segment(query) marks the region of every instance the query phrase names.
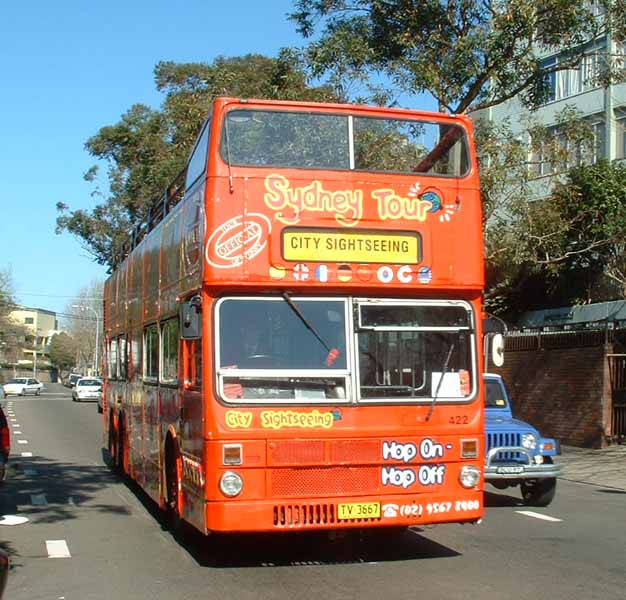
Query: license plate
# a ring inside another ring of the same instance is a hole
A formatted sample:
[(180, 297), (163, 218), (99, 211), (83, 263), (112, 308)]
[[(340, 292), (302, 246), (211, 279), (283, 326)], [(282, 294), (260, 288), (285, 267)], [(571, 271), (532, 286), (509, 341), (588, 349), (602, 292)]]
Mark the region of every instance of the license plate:
[(380, 517), (380, 503), (377, 502), (373, 503), (360, 503), (338, 504), (338, 519), (343, 520), (363, 518), (375, 518)]
[(497, 472), (501, 474), (518, 474), (523, 473), (524, 469), (522, 466), (503, 466), (497, 468)]

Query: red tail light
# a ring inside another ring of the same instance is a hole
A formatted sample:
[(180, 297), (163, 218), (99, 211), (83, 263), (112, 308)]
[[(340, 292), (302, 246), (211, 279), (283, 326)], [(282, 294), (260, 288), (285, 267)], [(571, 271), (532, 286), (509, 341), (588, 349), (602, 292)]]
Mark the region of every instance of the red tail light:
[(8, 426), (5, 425), (4, 427), (0, 428), (0, 448), (3, 453), (8, 456), (10, 452), (10, 432)]

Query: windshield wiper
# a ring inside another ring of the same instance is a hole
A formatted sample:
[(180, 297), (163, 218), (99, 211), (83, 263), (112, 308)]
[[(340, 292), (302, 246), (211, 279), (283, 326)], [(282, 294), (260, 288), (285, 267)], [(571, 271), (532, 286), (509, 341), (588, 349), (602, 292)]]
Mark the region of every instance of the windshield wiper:
[(290, 307), (302, 322), (313, 334), (326, 350), (328, 353), (325, 360), (325, 364), (329, 367), (333, 365), (335, 361), (339, 358), (340, 354), (339, 350), (336, 347), (331, 349), (321, 336), (296, 305), (287, 292), (283, 292), (282, 296)]
[(426, 417), (426, 422), (428, 422), (433, 414), (438, 395), (445, 376), (450, 358), (454, 349), (455, 344), (453, 341), (450, 346), (443, 366), (442, 373), (435, 390), (432, 401), (430, 405), (429, 411)]

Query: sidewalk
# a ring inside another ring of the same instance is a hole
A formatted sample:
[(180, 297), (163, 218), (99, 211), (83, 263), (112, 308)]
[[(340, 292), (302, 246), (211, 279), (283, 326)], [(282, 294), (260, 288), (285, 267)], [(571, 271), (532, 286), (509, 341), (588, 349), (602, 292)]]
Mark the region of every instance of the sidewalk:
[(563, 467), (562, 479), (596, 485), (611, 488), (626, 490), (626, 445), (612, 445), (607, 448), (598, 450), (568, 446), (561, 446), (562, 455), (556, 459)]

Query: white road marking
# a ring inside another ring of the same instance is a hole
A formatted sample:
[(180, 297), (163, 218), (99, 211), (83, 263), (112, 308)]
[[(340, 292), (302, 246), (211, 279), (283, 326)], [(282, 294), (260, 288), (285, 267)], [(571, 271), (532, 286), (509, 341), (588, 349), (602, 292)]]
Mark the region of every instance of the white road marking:
[(29, 497), (31, 497), (31, 504), (37, 506), (44, 506), (48, 505), (48, 502), (45, 494), (33, 494)]
[(12, 423), (11, 425), (14, 429), (16, 428), (20, 428), (21, 426), (21, 425), (16, 423)]
[(3, 515), (0, 519), (0, 525), (17, 525), (25, 523), (29, 520), (27, 517), (14, 515)]
[(32, 452), (22, 452), (21, 455), (23, 457), (33, 457)]
[(65, 540), (46, 540), (46, 547), (48, 554), (48, 558), (70, 558), (71, 556), (69, 549)]
[(14, 434), (16, 435), (20, 435), (23, 433), (20, 431), (14, 431)]
[(21, 439), (16, 441), (18, 442), (16, 443), (21, 444), (28, 444), (28, 440), (25, 440)]
[(10, 420), (11, 422), (15, 422), (18, 420), (15, 418), (11, 418)]
[(519, 514), (523, 515), (542, 520), (553, 522), (562, 522), (562, 519), (555, 518), (550, 516), (535, 512), (531, 511), (514, 511)]

